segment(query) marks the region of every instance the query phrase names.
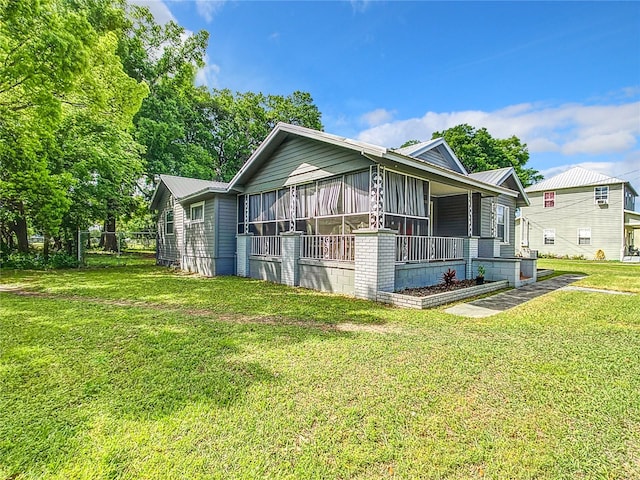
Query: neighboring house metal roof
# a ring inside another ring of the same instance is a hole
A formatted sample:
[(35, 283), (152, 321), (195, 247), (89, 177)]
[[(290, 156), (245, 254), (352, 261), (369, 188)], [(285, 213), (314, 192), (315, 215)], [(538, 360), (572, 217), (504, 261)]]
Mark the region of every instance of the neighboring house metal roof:
[[(212, 181), (162, 174), (160, 177), (160, 183), (165, 185), (178, 202), (180, 201), (208, 193), (226, 193), (229, 187), (229, 183), (216, 181)], [(156, 194), (160, 190), (157, 187), (151, 199), (151, 208), (153, 209), (155, 205)]]
[(531, 186), (526, 188), (526, 192), (534, 192), (586, 186), (616, 184), (627, 184), (637, 197), (637, 193), (626, 180), (606, 175), (580, 167), (575, 167), (550, 178), (541, 181)]

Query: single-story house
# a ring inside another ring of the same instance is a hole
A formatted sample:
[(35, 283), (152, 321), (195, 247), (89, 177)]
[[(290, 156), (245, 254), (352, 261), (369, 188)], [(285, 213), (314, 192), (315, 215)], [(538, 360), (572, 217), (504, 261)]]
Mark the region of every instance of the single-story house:
[(232, 274), (375, 299), (379, 291), (390, 291), (439, 283), (443, 272), (449, 268), (456, 269), (458, 278), (475, 278), (479, 264), (485, 267), (487, 280), (508, 279), (514, 287), (536, 279), (536, 260), (515, 257), (515, 210), (529, 204), (528, 198), (513, 168), (469, 174), (445, 141), (441, 138), (398, 149), (391, 149), (298, 126), (279, 123), (228, 184), (162, 175), (152, 200), (151, 208), (158, 211), (158, 262), (209, 275)]

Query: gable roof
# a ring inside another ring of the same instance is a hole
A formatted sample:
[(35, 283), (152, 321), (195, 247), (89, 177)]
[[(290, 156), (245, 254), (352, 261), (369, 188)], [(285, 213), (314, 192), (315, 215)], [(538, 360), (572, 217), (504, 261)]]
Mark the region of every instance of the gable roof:
[(541, 181), (525, 189), (528, 192), (534, 192), (586, 186), (606, 185), (613, 184), (627, 184), (637, 197), (637, 193), (626, 180), (606, 175), (580, 167), (574, 167), (564, 172), (547, 179)]
[(425, 158), (420, 157), (431, 150), (436, 150), (442, 154), (456, 167), (454, 170), (467, 175), (468, 172), (455, 154), (443, 138), (438, 138), (394, 150), (398, 153), (420, 159), (425, 161), (429, 161)]
[(209, 193), (227, 193), (229, 184), (224, 182), (212, 181), (162, 174), (160, 177), (160, 182), (153, 194), (150, 207), (152, 210), (156, 207), (155, 203), (157, 199), (157, 193), (160, 189), (163, 184), (171, 193), (177, 201), (180, 201)]
[[(283, 123), (279, 123), (254, 152), (231, 181), (228, 188), (240, 190), (240, 186), (255, 173), (276, 149), (291, 135), (311, 139), (355, 151), (374, 162), (400, 164), (431, 174), (442, 177), (491, 193), (517, 197), (518, 193), (510, 189), (477, 180), (465, 173), (460, 173), (452, 170), (403, 153), (399, 150), (391, 149), (299, 126)], [(432, 147), (442, 145), (450, 151), (444, 139), (437, 139), (433, 142)], [(457, 159), (452, 151), (451, 155)]]
[(524, 202), (527, 206), (531, 204), (523, 186), (513, 167), (506, 167), (500, 169), (478, 172), (469, 174), (470, 177), (493, 185), (500, 186), (510, 179), (514, 182)]

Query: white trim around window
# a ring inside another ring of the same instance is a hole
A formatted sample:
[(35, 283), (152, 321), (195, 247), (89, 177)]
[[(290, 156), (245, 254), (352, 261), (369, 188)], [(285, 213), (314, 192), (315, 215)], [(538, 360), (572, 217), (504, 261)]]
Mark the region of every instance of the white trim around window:
[(174, 214), (173, 210), (168, 210), (165, 212), (165, 216), (164, 229), (166, 235), (174, 235)]
[(555, 243), (556, 232), (555, 229), (544, 229), (543, 232), (543, 244), (546, 245), (554, 245)]
[(505, 244), (509, 244), (509, 229), (510, 211), (509, 207), (504, 205), (498, 204), (496, 207), (496, 236), (500, 239), (501, 243)]
[(190, 203), (189, 213), (190, 211), (189, 218), (191, 223), (200, 223), (204, 221), (204, 208), (205, 202), (201, 201), (191, 204)]
[(594, 189), (594, 204), (608, 204), (609, 200), (609, 186), (595, 186)]
[(577, 241), (578, 245), (591, 245), (591, 228), (579, 228), (578, 231), (578, 239)]

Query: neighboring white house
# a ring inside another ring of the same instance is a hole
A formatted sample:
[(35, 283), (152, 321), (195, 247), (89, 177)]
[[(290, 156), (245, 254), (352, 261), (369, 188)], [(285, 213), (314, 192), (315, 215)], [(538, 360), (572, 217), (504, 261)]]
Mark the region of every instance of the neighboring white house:
[(228, 184), (162, 175), (150, 207), (158, 212), (158, 263), (176, 265), (185, 270), (211, 275), (233, 274), (376, 300), (379, 293), (439, 283), (444, 271), (455, 269), (459, 278), (474, 278), (482, 264), (488, 280), (507, 280), (515, 287), (536, 280), (536, 259), (515, 258), (515, 210), (528, 204), (527, 196), (512, 168), (470, 175), (442, 138), (400, 149), (391, 149), (298, 126), (281, 123), (272, 131)]
[(560, 256), (583, 256), (588, 259), (594, 259), (598, 250), (602, 250), (607, 260), (623, 260), (635, 256), (640, 243), (640, 213), (635, 212), (635, 198), (638, 194), (628, 181), (606, 175), (579, 167), (575, 167), (551, 178), (544, 180), (525, 189), (531, 204), (521, 208), (521, 214), (516, 223), (517, 239), (521, 252), (527, 249), (536, 250), (542, 255), (549, 254)]

